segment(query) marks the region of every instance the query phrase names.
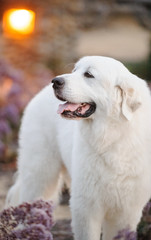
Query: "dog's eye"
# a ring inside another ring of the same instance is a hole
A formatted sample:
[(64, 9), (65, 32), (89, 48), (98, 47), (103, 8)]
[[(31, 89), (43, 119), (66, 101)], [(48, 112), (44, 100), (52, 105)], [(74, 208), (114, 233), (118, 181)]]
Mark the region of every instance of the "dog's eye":
[(87, 71), (87, 72), (84, 73), (84, 76), (88, 78), (94, 78), (94, 77), (91, 73)]

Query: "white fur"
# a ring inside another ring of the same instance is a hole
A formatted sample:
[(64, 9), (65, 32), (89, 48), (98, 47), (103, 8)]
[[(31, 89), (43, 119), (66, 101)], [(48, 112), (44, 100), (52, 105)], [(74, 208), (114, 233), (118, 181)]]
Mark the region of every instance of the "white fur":
[[(46, 198), (52, 197), (58, 184), (58, 180), (61, 172), (65, 177), (68, 171), (71, 178), (71, 199), (72, 225), (76, 240), (99, 240), (101, 231), (103, 228), (103, 240), (110, 240), (121, 230), (128, 227), (132, 230), (135, 230), (142, 214), (142, 210), (144, 206), (149, 199), (151, 194), (151, 99), (149, 90), (145, 82), (128, 71), (123, 64), (111, 58), (94, 56), (82, 58), (75, 66), (75, 71), (69, 74), (60, 75), (65, 79), (65, 85), (62, 93), (64, 98), (70, 102), (78, 103), (83, 102), (95, 102), (97, 106), (95, 113), (91, 115), (88, 119), (81, 119), (78, 121), (62, 119), (57, 113), (57, 109), (60, 102), (54, 95), (51, 84), (45, 88), (30, 102), (25, 111), (22, 123), (19, 140), (18, 178), (15, 184), (11, 189), (8, 195), (8, 202), (11, 204), (17, 204), (23, 201), (29, 201), (38, 198), (42, 196)], [(84, 71), (89, 71), (93, 74), (95, 78), (88, 78), (84, 77)]]

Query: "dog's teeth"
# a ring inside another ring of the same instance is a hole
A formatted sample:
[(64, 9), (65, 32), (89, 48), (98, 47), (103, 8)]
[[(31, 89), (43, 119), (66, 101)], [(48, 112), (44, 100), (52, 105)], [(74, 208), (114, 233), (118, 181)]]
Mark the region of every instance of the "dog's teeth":
[(81, 112), (82, 108), (83, 107), (80, 107), (76, 110), (79, 112)]

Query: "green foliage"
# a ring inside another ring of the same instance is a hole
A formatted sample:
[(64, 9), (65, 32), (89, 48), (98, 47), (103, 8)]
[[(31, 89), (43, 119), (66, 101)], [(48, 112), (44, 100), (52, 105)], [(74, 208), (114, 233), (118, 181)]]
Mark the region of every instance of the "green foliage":
[(148, 81), (151, 81), (151, 58), (149, 58), (145, 61), (134, 63), (125, 63), (126, 66), (131, 72), (139, 77)]

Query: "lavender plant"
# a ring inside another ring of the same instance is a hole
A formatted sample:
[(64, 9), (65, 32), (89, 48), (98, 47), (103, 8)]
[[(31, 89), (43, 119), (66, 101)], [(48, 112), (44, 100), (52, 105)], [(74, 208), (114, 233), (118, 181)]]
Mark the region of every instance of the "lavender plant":
[(125, 229), (121, 231), (120, 230), (117, 236), (112, 239), (114, 240), (137, 240), (137, 236), (136, 232), (130, 231), (129, 229)]
[(52, 212), (53, 207), (51, 202), (47, 202), (42, 200), (38, 200), (32, 203), (24, 203), (16, 207), (11, 207), (2, 211), (0, 214), (0, 239), (3, 240), (9, 239), (10, 240), (39, 240), (37, 239), (44, 240), (54, 240), (50, 231), (53, 225)]
[(17, 131), (19, 123), (20, 116), (23, 105), (23, 103), (21, 100), (22, 88), (21, 83), (22, 85), (22, 76), (21, 72), (17, 71), (4, 61), (0, 60), (0, 161), (8, 160), (12, 157), (14, 157), (15, 140), (17, 137)]

